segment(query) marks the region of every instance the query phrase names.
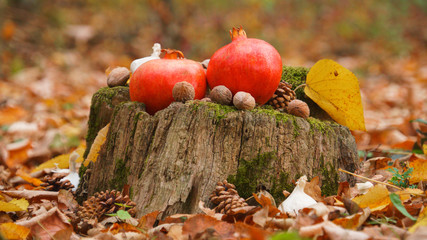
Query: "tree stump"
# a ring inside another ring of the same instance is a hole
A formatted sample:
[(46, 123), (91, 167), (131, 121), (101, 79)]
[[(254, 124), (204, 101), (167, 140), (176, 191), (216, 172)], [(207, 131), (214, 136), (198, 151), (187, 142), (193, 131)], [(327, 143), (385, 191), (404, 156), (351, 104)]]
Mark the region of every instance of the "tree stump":
[[(132, 201), (138, 203), (136, 207), (140, 216), (155, 210), (162, 210), (164, 216), (176, 213), (192, 213), (198, 211), (198, 204), (200, 200), (206, 203), (217, 182), (226, 179), (235, 184), (240, 195), (245, 198), (251, 195), (258, 185), (264, 185), (279, 203), (283, 199), (282, 190), (293, 190), (292, 181), (305, 174), (310, 178), (320, 176), (322, 180), (322, 190), (324, 194), (332, 194), (336, 189), (339, 181), (354, 181), (352, 177), (340, 173), (336, 169), (341, 168), (351, 171), (356, 170), (357, 154), (355, 140), (347, 128), (333, 122), (319, 120), (311, 117), (306, 120), (270, 109), (258, 108), (251, 111), (240, 111), (233, 107), (198, 101), (190, 101), (186, 103), (175, 103), (152, 116), (144, 111), (144, 104), (124, 100), (117, 101), (111, 116), (111, 122), (106, 142), (102, 147), (96, 162), (90, 164), (91, 174), (79, 187), (78, 192), (92, 195), (96, 192), (111, 189), (121, 190), (125, 184), (129, 184)], [(89, 133), (98, 131), (102, 126), (93, 114), (99, 114), (99, 106), (103, 106), (100, 102), (111, 96), (111, 91), (122, 92), (126, 88), (101, 89), (93, 99), (89, 124)], [(88, 141), (94, 138), (88, 133)]]

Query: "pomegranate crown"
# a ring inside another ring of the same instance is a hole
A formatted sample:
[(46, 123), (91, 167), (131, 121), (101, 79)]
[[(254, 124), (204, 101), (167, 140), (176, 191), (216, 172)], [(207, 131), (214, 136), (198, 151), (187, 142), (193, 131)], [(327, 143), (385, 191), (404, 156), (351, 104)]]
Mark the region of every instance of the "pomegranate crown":
[(166, 59), (182, 59), (184, 58), (184, 54), (181, 51), (173, 49), (162, 49), (161, 52), (165, 54), (163, 58)]
[(233, 29), (229, 31), (232, 41), (240, 38), (247, 38), (247, 36), (245, 32), (242, 27), (243, 26), (241, 26), (237, 28), (233, 27)]

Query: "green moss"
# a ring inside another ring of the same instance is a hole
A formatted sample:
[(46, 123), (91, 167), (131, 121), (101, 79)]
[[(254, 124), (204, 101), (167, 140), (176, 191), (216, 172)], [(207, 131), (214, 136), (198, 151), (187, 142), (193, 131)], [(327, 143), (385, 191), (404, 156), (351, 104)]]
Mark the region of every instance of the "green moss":
[(127, 183), (127, 179), (129, 172), (129, 167), (126, 167), (126, 166), (125, 162), (121, 159), (116, 159), (115, 163), (114, 170), (113, 178), (110, 180), (109, 185), (111, 189), (120, 190), (122, 190), (123, 186)]
[(320, 132), (323, 134), (328, 134), (333, 131), (332, 125), (334, 124), (334, 123), (327, 121), (323, 121), (316, 118), (314, 118), (310, 117), (306, 119), (307, 121), (310, 125), (310, 133), (313, 134), (315, 130), (319, 131)]
[(100, 111), (100, 104), (106, 104), (111, 107), (114, 107), (112, 101), (115, 96), (119, 93), (124, 91), (129, 92), (128, 87), (119, 86), (121, 87), (113, 87), (115, 88), (105, 87), (100, 89), (92, 96), (92, 100), (90, 110), (90, 114), (88, 122), (88, 126), (89, 126), (86, 138), (87, 147), (83, 157), (86, 158), (89, 152), (91, 146), (99, 130), (102, 128), (98, 111)]
[(299, 134), (300, 127), (296, 121), (294, 116), (293, 122), (292, 120), (293, 127), (294, 125), (293, 132), (293, 136), (295, 139), (298, 135), (299, 137), (300, 132)]
[(216, 123), (220, 121), (226, 117), (228, 113), (237, 111), (236, 107), (224, 105), (209, 102), (195, 101), (189, 101), (192, 106), (193, 111), (198, 111), (202, 106), (206, 106), (209, 112), (213, 114), (208, 116), (212, 117), (215, 121)]
[(318, 168), (317, 175), (321, 175), (323, 180), (322, 179), (322, 184), (321, 189), (322, 195), (327, 196), (336, 195), (339, 183), (339, 178), (337, 170), (332, 164), (333, 163), (329, 162), (325, 163), (324, 158), (322, 155), (319, 160), (320, 163), (320, 167)]
[[(282, 77), (281, 81), (284, 81), (289, 83), (292, 85), (292, 89), (294, 89), (300, 85), (305, 83), (307, 75), (310, 69), (308, 68), (303, 67), (299, 67), (283, 66)], [(296, 92), (296, 97), (299, 99), (303, 99), (305, 95), (303, 89), (305, 88), (299, 88)]]
[(285, 123), (290, 120), (288, 119), (293, 119), (293, 116), (286, 113), (282, 113), (278, 111), (268, 107), (264, 107), (258, 107), (252, 110), (251, 111), (251, 112), (259, 114), (265, 114), (273, 117), (276, 119), (276, 123)]
[[(246, 198), (250, 197), (254, 193), (256, 192), (256, 187), (260, 185), (271, 186), (270, 192), (274, 198), (280, 201), (284, 198), (282, 192), (285, 189), (289, 191), (293, 189), (293, 185), (289, 183), (289, 175), (284, 172), (280, 172), (275, 168), (274, 163), (277, 159), (277, 154), (274, 152), (259, 153), (257, 157), (251, 160), (247, 160), (241, 159), (239, 162), (239, 166), (236, 175), (232, 175), (227, 178), (227, 180), (235, 185), (241, 197)], [(271, 174), (275, 172), (278, 174)]]

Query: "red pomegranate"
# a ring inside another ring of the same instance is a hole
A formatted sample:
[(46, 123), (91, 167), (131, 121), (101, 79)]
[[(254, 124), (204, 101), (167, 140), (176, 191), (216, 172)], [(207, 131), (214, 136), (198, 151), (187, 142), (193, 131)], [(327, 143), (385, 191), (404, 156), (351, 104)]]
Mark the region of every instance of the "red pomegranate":
[(207, 77), (209, 86), (212, 90), (215, 86), (223, 85), (230, 89), (233, 94), (242, 91), (250, 93), (254, 97), (256, 102), (261, 105), (265, 103), (271, 98), (278, 86), (281, 79), (282, 67), (282, 61), (280, 55), (274, 47), (265, 41), (246, 37), (245, 31), (241, 28), (233, 28), (230, 32), (232, 42), (216, 51), (210, 60), (207, 71)]
[(132, 76), (130, 83), (130, 96), (132, 101), (143, 102), (146, 106), (146, 111), (153, 115), (158, 111), (167, 107), (174, 101), (172, 94), (172, 89), (177, 82), (185, 81), (191, 84), (195, 90), (195, 99), (200, 99), (204, 97), (206, 89), (206, 76), (202, 66), (198, 63), (188, 59), (184, 59), (184, 56), (182, 52), (177, 50), (163, 49), (165, 56), (161, 59), (151, 60), (139, 66)]

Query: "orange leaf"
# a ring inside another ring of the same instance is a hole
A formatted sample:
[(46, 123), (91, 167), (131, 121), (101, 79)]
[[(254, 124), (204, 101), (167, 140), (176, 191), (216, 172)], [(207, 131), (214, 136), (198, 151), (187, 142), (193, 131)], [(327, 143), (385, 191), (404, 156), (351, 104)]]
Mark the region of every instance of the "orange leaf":
[(20, 169), (19, 169), (16, 174), (16, 175), (21, 177), (23, 179), (29, 183), (30, 183), (35, 186), (41, 186), (39, 185), (43, 182), (40, 179), (31, 177), (30, 175)]
[(26, 227), (18, 225), (14, 223), (10, 222), (6, 223), (2, 223), (0, 226), (0, 232), (2, 236), (6, 239), (26, 239), (30, 232), (30, 229)]
[(18, 164), (19, 165), (24, 164), (28, 159), (28, 151), (33, 148), (32, 147), (31, 141), (27, 139), (21, 141), (13, 143), (7, 145), (7, 149), (9, 152), (9, 157), (6, 162), (9, 168), (16, 168)]
[(17, 121), (22, 120), (23, 116), (24, 118), (27, 113), (23, 108), (20, 107), (8, 106), (7, 107), (0, 109), (0, 125), (5, 125), (10, 124)]
[(149, 229), (153, 228), (153, 226), (156, 220), (158, 215), (159, 215), (160, 211), (155, 211), (150, 213), (149, 213), (143, 216), (139, 219), (139, 222), (137, 226), (139, 228), (141, 228), (145, 230), (149, 230)]
[(384, 210), (387, 206), (391, 204), (390, 197), (389, 199), (389, 194), (390, 194), (388, 190), (384, 185), (378, 184), (373, 187), (369, 189), (369, 190), (366, 194), (353, 198), (352, 200), (356, 203), (362, 208), (370, 207), (368, 208), (370, 208), (372, 212)]
[(417, 156), (413, 154), (410, 158), (409, 161), (409, 167), (413, 167), (413, 171), (409, 180), (410, 184), (412, 184), (417, 183), (422, 181), (427, 180), (427, 160), (416, 157)]
[(310, 182), (307, 182), (305, 187), (304, 190), (305, 193), (317, 201), (322, 201), (323, 199), (321, 195), (320, 180), (319, 176), (315, 176), (317, 177), (312, 178)]
[(141, 231), (139, 230), (134, 226), (130, 224), (126, 223), (122, 222), (124, 223), (115, 223), (108, 229), (103, 230), (100, 232), (109, 232), (114, 235), (123, 232), (135, 232), (140, 233)]
[(347, 229), (350, 229), (355, 230), (363, 224), (369, 216), (371, 211), (367, 208), (366, 209), (362, 209), (362, 212), (360, 212), (344, 218), (338, 218), (332, 221), (334, 223), (343, 227)]

